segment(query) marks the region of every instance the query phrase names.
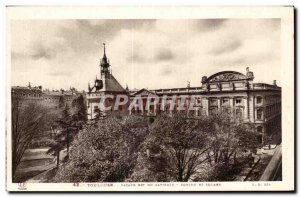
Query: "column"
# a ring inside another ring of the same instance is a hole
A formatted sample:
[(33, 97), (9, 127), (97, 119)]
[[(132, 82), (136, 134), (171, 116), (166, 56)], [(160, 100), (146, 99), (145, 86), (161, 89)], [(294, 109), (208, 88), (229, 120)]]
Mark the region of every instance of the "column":
[(233, 116), (234, 110), (234, 97), (229, 97), (230, 111)]
[(243, 97), (243, 101), (244, 109), (243, 115), (244, 119), (248, 121), (249, 120), (248, 115), (248, 97)]

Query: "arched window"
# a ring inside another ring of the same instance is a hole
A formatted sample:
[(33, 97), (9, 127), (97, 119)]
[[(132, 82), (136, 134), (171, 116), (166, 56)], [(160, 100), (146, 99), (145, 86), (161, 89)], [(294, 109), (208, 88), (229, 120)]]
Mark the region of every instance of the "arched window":
[(258, 109), (257, 112), (257, 119), (262, 120), (263, 118), (263, 110), (262, 109)]
[(259, 96), (256, 98), (256, 103), (259, 104), (263, 103), (262, 102), (262, 98), (263, 97)]

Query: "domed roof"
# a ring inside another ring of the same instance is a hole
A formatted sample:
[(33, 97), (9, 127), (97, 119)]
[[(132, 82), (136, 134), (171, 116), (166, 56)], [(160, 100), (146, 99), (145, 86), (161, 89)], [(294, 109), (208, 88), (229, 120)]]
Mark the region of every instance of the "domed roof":
[(242, 80), (246, 80), (247, 78), (244, 74), (234, 71), (222, 71), (224, 72), (219, 72), (212, 75), (207, 79), (207, 82), (222, 82), (229, 81)]

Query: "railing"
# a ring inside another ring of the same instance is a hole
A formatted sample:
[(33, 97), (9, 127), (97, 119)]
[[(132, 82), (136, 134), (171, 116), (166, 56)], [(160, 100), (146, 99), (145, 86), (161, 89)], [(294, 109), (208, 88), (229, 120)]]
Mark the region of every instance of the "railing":
[(267, 166), (260, 179), (260, 181), (278, 181), (281, 179), (282, 175), (281, 176), (282, 170), (282, 146), (280, 145), (275, 149), (277, 149), (274, 154), (272, 158)]

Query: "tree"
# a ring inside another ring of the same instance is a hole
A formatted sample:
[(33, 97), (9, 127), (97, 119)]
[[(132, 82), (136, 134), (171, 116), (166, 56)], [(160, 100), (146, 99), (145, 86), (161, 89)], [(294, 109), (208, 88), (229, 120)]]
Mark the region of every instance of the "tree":
[(84, 125), (87, 120), (87, 113), (84, 99), (83, 95), (80, 95), (72, 101), (72, 106), (74, 110), (73, 115), (72, 113), (72, 118), (75, 124), (74, 126), (76, 126), (78, 131), (79, 130), (82, 129), (83, 123)]
[(221, 112), (217, 113), (210, 117), (210, 142), (212, 146), (212, 154), (210, 155), (213, 159), (212, 160), (215, 164), (222, 163), (226, 165), (230, 162), (233, 158), (235, 163), (237, 154), (245, 152), (249, 150), (254, 150), (257, 145), (257, 141), (254, 129), (251, 125), (248, 125), (243, 122), (239, 120), (234, 119), (228, 112), (224, 111), (219, 111)]
[[(158, 116), (150, 128), (150, 132), (145, 142), (145, 148), (142, 150), (147, 152), (140, 155), (144, 155), (145, 164), (144, 165), (150, 172), (148, 173), (145, 181), (149, 181), (148, 178), (152, 173), (152, 177), (156, 179), (151, 181), (189, 181), (194, 174), (199, 170), (201, 164), (207, 160), (206, 153), (208, 151), (209, 147), (207, 143), (207, 124), (209, 123), (205, 117), (197, 119), (193, 118), (188, 118), (182, 114), (176, 114), (172, 117), (166, 116)], [(169, 180), (163, 177), (170, 177)]]
[(59, 166), (60, 154), (61, 151), (65, 148), (67, 148), (67, 153), (69, 153), (69, 150), (70, 144), (72, 140), (75, 135), (77, 130), (72, 119), (72, 117), (70, 113), (70, 109), (68, 105), (66, 104), (64, 109), (63, 109), (61, 118), (57, 121), (61, 130), (60, 131), (55, 137), (55, 143), (53, 143), (47, 153), (50, 154), (51, 154), (57, 157), (57, 166)]
[(249, 161), (249, 153), (253, 152), (258, 145), (256, 137), (253, 126), (249, 124), (245, 124), (242, 120), (235, 119), (229, 112), (225, 111), (220, 111), (209, 117), (209, 121), (210, 123), (209, 127), (210, 133), (208, 140), (211, 146), (208, 156), (212, 169), (211, 174), (207, 181), (231, 181), (234, 177), (234, 175), (238, 174), (243, 167), (244, 163)]
[(53, 180), (55, 182), (118, 182), (123, 181), (130, 176), (135, 165), (138, 151), (148, 132), (148, 123), (146, 118), (133, 116), (123, 117), (123, 120), (112, 116), (106, 118), (93, 124), (86, 124), (76, 137), (72, 145), (69, 160), (61, 166)]
[(40, 105), (36, 103), (27, 101), (26, 102), (17, 97), (13, 97), (12, 100), (12, 158), (12, 172), (13, 180), (17, 168), (21, 161), (25, 151), (34, 138), (38, 136), (38, 135), (43, 129), (45, 125), (45, 121), (46, 113), (45, 109)]
[(75, 108), (75, 114), (74, 112), (73, 117), (77, 117), (75, 119), (79, 121), (86, 121), (87, 117), (85, 102), (83, 96), (84, 95), (80, 95), (72, 101), (72, 107)]

